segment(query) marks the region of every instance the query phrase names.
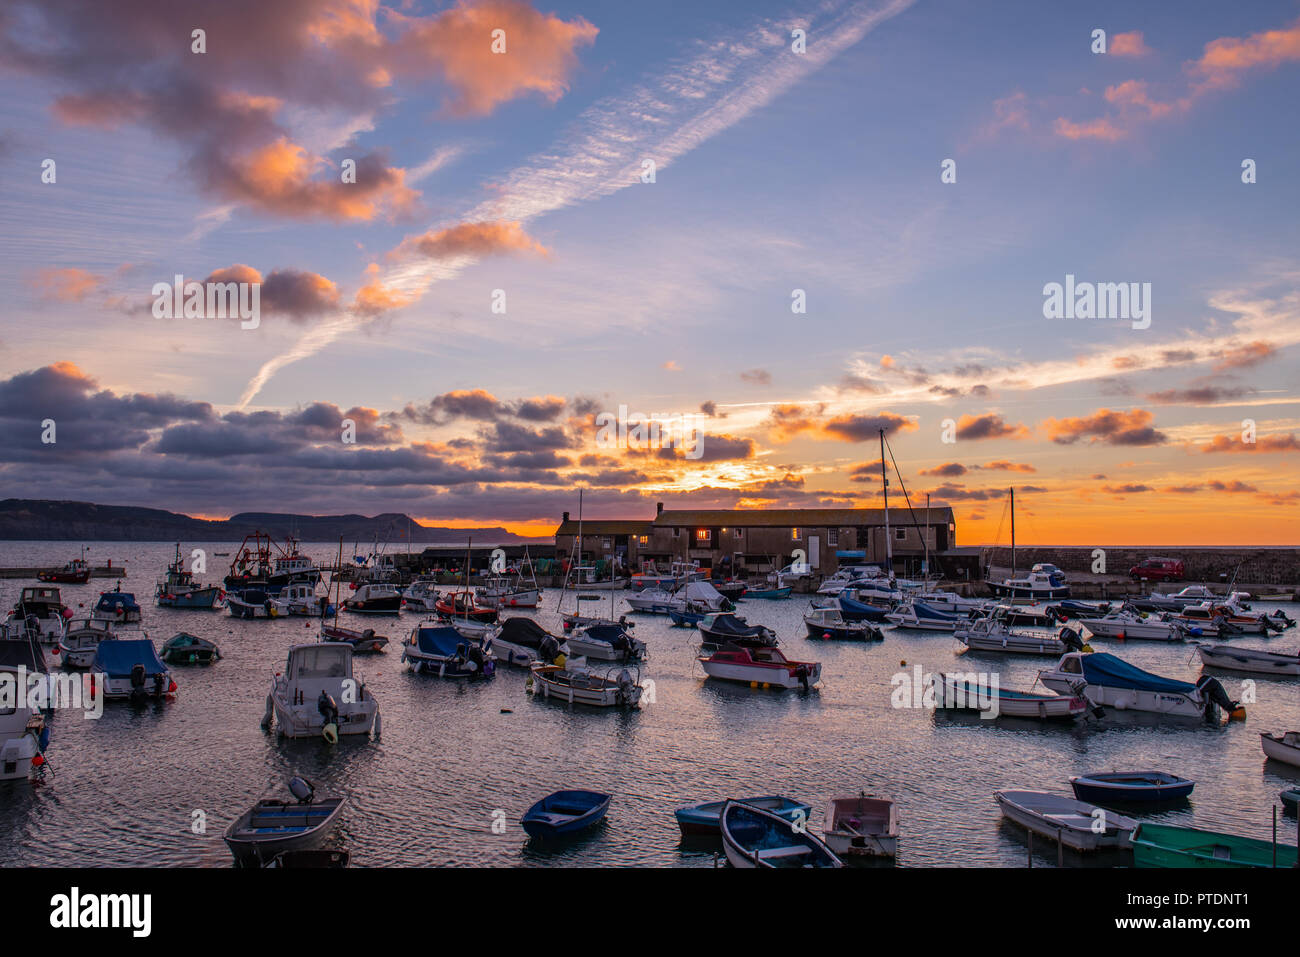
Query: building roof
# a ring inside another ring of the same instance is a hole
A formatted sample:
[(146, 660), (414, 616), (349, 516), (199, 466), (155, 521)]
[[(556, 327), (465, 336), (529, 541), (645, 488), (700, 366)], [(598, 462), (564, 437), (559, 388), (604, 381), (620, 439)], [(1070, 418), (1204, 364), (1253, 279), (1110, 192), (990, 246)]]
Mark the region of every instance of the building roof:
[[(825, 508), (821, 509), (744, 509), (700, 510), (664, 510), (653, 522), (654, 526), (727, 527), (842, 527), (883, 525), (885, 513), (882, 508)], [(949, 507), (935, 507), (910, 510), (905, 506), (890, 508), (891, 525), (905, 527), (912, 524), (914, 514), (916, 523), (927, 525), (953, 522), (953, 510)]]
[[(646, 520), (584, 520), (581, 524), (582, 536), (629, 535), (644, 535), (650, 532), (653, 522)], [(579, 524), (577, 520), (570, 519), (561, 523), (555, 533), (556, 537), (573, 536), (579, 534)]]

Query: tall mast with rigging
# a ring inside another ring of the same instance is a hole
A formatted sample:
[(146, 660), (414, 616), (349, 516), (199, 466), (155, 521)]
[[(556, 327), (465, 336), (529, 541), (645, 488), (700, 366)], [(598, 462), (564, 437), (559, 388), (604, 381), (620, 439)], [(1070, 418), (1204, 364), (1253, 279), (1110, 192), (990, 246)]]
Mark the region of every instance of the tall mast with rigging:
[(890, 580), (893, 581), (894, 575), (891, 534), (889, 520), (888, 489), (888, 482), (885, 455), (884, 440), (884, 429), (879, 429), (881, 454), (882, 486), (884, 501), (885, 543), (886, 560), (887, 566), (886, 570)]

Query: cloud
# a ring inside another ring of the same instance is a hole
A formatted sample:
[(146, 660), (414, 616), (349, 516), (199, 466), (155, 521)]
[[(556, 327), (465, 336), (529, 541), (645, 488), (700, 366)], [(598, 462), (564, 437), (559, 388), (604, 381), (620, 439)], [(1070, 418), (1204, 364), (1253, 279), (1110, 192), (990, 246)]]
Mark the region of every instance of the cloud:
[(1221, 359), (1213, 368), (1220, 370), (1247, 368), (1258, 364), (1273, 356), (1276, 352), (1276, 347), (1266, 341), (1258, 340), (1228, 350), (1223, 354)]
[(468, 222), (444, 229), (429, 231), (421, 235), (404, 239), (398, 247), (388, 254), (390, 259), (409, 259), (417, 256), (433, 260), (452, 260), (463, 257), (477, 259), (492, 255), (527, 252), (545, 256), (550, 255), (549, 250), (526, 233), (518, 221), (500, 221), (496, 222)]
[(317, 273), (292, 269), (275, 269), (264, 278), (258, 270), (245, 264), (236, 264), (212, 271), (203, 283), (241, 283), (260, 284), (259, 305), (265, 312), (284, 316), (295, 322), (302, 322), (336, 310), (340, 301), (339, 290), (334, 282)]
[(1300, 441), (1294, 433), (1261, 436), (1253, 443), (1243, 442), (1240, 438), (1221, 435), (1214, 436), (1210, 442), (1201, 447), (1201, 451), (1207, 453), (1234, 452), (1252, 452), (1267, 453), (1300, 451)]
[(1147, 410), (1114, 411), (1107, 409), (1099, 409), (1090, 416), (1061, 419), (1049, 418), (1045, 423), (1049, 439), (1058, 444), (1073, 444), (1082, 438), (1089, 438), (1090, 443), (1101, 443), (1120, 446), (1146, 446), (1162, 444), (1167, 441), (1167, 436), (1152, 427), (1153, 415)]
[(1171, 389), (1145, 395), (1148, 401), (1158, 404), (1209, 405), (1225, 400), (1235, 399), (1253, 392), (1243, 387), (1233, 386), (1204, 385), (1181, 389)]
[(764, 369), (750, 369), (740, 373), (741, 380), (749, 383), (761, 385), (770, 385), (772, 380), (770, 372)]
[(999, 414), (989, 413), (978, 416), (964, 415), (956, 422), (956, 438), (961, 439), (973, 440), (1003, 438), (1023, 438), (1028, 436), (1029, 430), (1022, 424), (1011, 425)]
[(42, 297), (62, 302), (72, 303), (81, 302), (104, 287), (105, 279), (86, 270), (78, 268), (45, 268), (37, 271), (30, 283)]
[(914, 422), (905, 417), (888, 412), (882, 412), (875, 415), (848, 414), (837, 416), (824, 423), (822, 430), (826, 436), (849, 442), (863, 442), (877, 437), (882, 429), (887, 437), (901, 431), (913, 431), (918, 427)]
[(1201, 57), (1189, 66), (1189, 70), (1196, 78), (1199, 90), (1232, 88), (1239, 84), (1244, 74), (1254, 69), (1272, 69), (1285, 63), (1300, 60), (1300, 19), (1285, 28), (1262, 31), (1244, 38), (1222, 37), (1207, 43)]
[(973, 468), (983, 470), (1004, 471), (1022, 473), (1034, 473), (1038, 470), (1031, 465), (1024, 463), (1015, 463), (1005, 460), (1000, 460), (973, 466)]
[(1102, 486), (1102, 491), (1117, 496), (1154, 491), (1153, 487), (1143, 484), (1126, 484), (1117, 486), (1108, 485)]
[(1107, 55), (1126, 57), (1137, 57), (1145, 55), (1151, 52), (1144, 42), (1144, 36), (1142, 31), (1131, 31), (1131, 32), (1112, 34), (1107, 45)]
[(926, 469), (922, 469), (919, 474), (925, 476), (957, 477), (966, 474), (968, 471), (967, 467), (958, 463), (948, 463)]
[(1073, 140), (1093, 139), (1111, 142), (1124, 138), (1128, 133), (1104, 117), (1082, 122), (1075, 122), (1063, 117), (1059, 117), (1055, 120), (1053, 128), (1057, 135)]

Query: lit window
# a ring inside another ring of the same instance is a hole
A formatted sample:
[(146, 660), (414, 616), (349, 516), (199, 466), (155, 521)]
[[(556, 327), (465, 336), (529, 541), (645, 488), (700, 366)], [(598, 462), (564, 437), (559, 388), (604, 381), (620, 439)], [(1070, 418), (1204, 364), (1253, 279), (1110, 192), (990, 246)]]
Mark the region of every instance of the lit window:
[(796, 527), (791, 529), (791, 539), (796, 541), (801, 539), (800, 529)]
[(705, 542), (710, 540), (711, 532), (707, 529), (699, 529), (696, 533), (696, 537), (698, 541), (703, 541)]
[(644, 546), (648, 545), (648, 536), (643, 535), (638, 538), (639, 545)]

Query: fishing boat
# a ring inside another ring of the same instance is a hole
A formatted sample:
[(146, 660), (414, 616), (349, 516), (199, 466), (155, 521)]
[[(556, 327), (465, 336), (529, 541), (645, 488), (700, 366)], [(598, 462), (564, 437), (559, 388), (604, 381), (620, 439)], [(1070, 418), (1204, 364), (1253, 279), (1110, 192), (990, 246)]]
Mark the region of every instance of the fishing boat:
[(729, 613), (706, 615), (697, 625), (704, 643), (721, 645), (731, 642), (754, 646), (766, 646), (775, 647), (778, 643), (777, 637), (773, 631), (765, 626), (757, 625), (749, 625), (745, 619)]
[(288, 586), (302, 584), (314, 587), (322, 580), (321, 572), (312, 559), (301, 553), (300, 543), (294, 536), (288, 536), (283, 546), (275, 546), (278, 554), (272, 556), (270, 568), (266, 583), (268, 592), (276, 593)]
[(799, 828), (778, 814), (740, 802), (727, 801), (720, 814), (720, 828), (724, 850), (730, 863), (737, 868), (842, 867), (842, 862), (826, 844), (803, 828)]
[(489, 624), (496, 622), (499, 609), (478, 603), (470, 591), (463, 590), (444, 595), (436, 601), (435, 608), (439, 615), (449, 618), (464, 619)]
[(1217, 680), (1205, 675), (1195, 684), (1154, 675), (1110, 654), (1074, 651), (1063, 655), (1053, 670), (1040, 672), (1039, 678), (1045, 686), (1062, 694), (1084, 694), (1094, 705), (1152, 713), (1165, 716), (1217, 718), (1220, 708), (1229, 712), (1236, 710), (1238, 704), (1231, 700)]
[(1211, 645), (1197, 644), (1197, 651), (1204, 665), (1225, 670), (1247, 673), (1288, 677), (1300, 675), (1300, 652), (1274, 652), (1222, 644)]
[(237, 593), (233, 592), (227, 593), (226, 605), (231, 617), (248, 620), (278, 618), (280, 613), (270, 595), (259, 589), (249, 588)]
[(48, 746), (50, 735), (43, 712), (29, 696), (32, 680), (49, 681), (48, 670), (44, 655), (38, 643), (25, 639), (0, 639), (0, 673), (12, 689), (12, 707), (0, 708), (0, 780), (33, 780), (42, 776), (46, 766), (44, 752)]
[(288, 784), (295, 801), (268, 799), (259, 801), (226, 829), (224, 838), (238, 865), (261, 866), (281, 854), (314, 849), (325, 839), (336, 822), (345, 802), (343, 797), (316, 798), (314, 785), (300, 777), (294, 777)]
[(930, 676), (930, 683), (933, 690), (935, 707), (942, 710), (976, 711), (993, 718), (1002, 717), (1070, 721), (1082, 716), (1090, 710), (1089, 701), (1080, 695), (1049, 694), (1021, 691), (992, 686), (973, 673), (935, 673)]
[(1295, 867), (1297, 863), (1297, 850), (1295, 846), (1256, 839), (1222, 832), (1145, 822), (1138, 825), (1132, 837), (1135, 867), (1144, 868), (1250, 868)]
[(1261, 746), (1266, 756), (1271, 759), (1294, 766), (1300, 767), (1300, 731), (1288, 731), (1281, 735), (1277, 735), (1266, 732), (1261, 732)]
[(164, 662), (175, 664), (210, 664), (220, 659), (221, 655), (216, 644), (206, 639), (187, 633), (181, 632), (168, 639), (162, 646), (161, 657)]
[(223, 580), (224, 589), (228, 594), (237, 594), (249, 589), (267, 593), (270, 589), (269, 583), (273, 570), (271, 537), (259, 531), (255, 531), (244, 538), (234, 555), (228, 573)]
[(345, 610), (357, 614), (397, 615), (401, 610), (402, 595), (391, 584), (381, 583), (366, 583), (357, 587), (348, 598), (343, 600), (341, 607)]
[(413, 628), (404, 646), (401, 658), (416, 673), (432, 674), (444, 678), (486, 679), (495, 675), (495, 661), (489, 643), (466, 637), (452, 626), (427, 620)]
[(441, 597), (435, 580), (421, 578), (413, 581), (402, 594), (401, 607), (405, 610), (415, 611), (426, 614), (435, 612), (437, 603)]
[(1168, 594), (1154, 592), (1146, 596), (1130, 599), (1130, 603), (1143, 610), (1164, 612), (1169, 611), (1181, 611), (1185, 606), (1220, 600), (1220, 596), (1216, 595), (1211, 589), (1204, 585), (1189, 585), (1175, 593)]
[(729, 642), (711, 654), (697, 656), (697, 660), (709, 678), (746, 684), (752, 687), (810, 690), (820, 679), (821, 663), (788, 660), (776, 647), (751, 647)]
[(350, 629), (334, 624), (322, 624), (319, 634), (321, 642), (338, 642), (348, 644), (357, 654), (382, 652), (390, 640), (387, 636), (379, 635), (372, 628), (360, 629)]
[(120, 591), (120, 581), (114, 590), (102, 592), (92, 612), (92, 617), (100, 620), (119, 623), (132, 623), (141, 621), (142, 611), (133, 594)]
[(811, 608), (803, 617), (809, 638), (832, 640), (851, 640), (862, 641), (883, 640), (884, 635), (881, 629), (865, 621), (847, 621), (838, 609), (826, 608)]
[(1003, 621), (988, 617), (975, 619), (961, 625), (954, 631), (954, 637), (972, 651), (993, 652), (1060, 657), (1070, 650), (1088, 650), (1076, 632), (1068, 628), (1062, 628), (1058, 636), (1040, 632), (1018, 631), (1009, 628)]
[(585, 658), (560, 656), (551, 663), (536, 662), (532, 666), (525, 687), (534, 696), (541, 695), (544, 699), (557, 698), (572, 704), (581, 704), (596, 707), (635, 707), (640, 701), (643, 691), (639, 669), (635, 675), (624, 667), (615, 674), (612, 667), (600, 674), (589, 667)]
[(498, 633), (491, 638), (491, 650), (498, 660), (511, 665), (528, 668), (536, 661), (547, 663), (554, 661), (560, 654), (568, 655), (570, 651), (565, 639), (548, 632), (532, 619), (521, 617), (511, 617), (501, 623)]
[(746, 593), (746, 598), (751, 599), (782, 600), (789, 598), (793, 590), (792, 585), (778, 588), (767, 587), (751, 588)]
[(711, 613), (734, 610), (734, 605), (722, 595), (708, 581), (698, 580), (688, 582), (671, 591), (649, 588), (627, 597), (626, 602), (635, 611), (646, 613), (667, 615), (670, 611), (701, 610)]
[(541, 591), (537, 586), (527, 587), (509, 579), (500, 577), (490, 579), (482, 586), (477, 589), (475, 596), (478, 603), (484, 607), (503, 608), (537, 608), (540, 602)]
[(548, 795), (531, 806), (521, 819), (521, 824), (526, 833), (533, 838), (554, 838), (574, 835), (595, 825), (605, 817), (612, 799), (611, 794), (582, 790), (561, 790)]
[(1022, 790), (995, 791), (994, 797), (1004, 816), (1029, 830), (1081, 852), (1112, 848), (1127, 848), (1130, 844), (1137, 821), (1112, 811), (1107, 811), (1089, 803), (1047, 792)]
[(659, 572), (653, 561), (647, 561), (642, 571), (630, 577), (629, 584), (632, 590), (638, 592), (648, 589), (660, 589), (667, 590), (688, 582), (702, 579), (704, 575), (697, 561), (675, 561), (670, 564), (670, 569), (667, 573)]
[(573, 654), (599, 660), (612, 661), (632, 661), (641, 660), (645, 657), (647, 649), (645, 643), (631, 636), (627, 631), (616, 624), (593, 624), (577, 630), (566, 640)]
[[(721, 800), (682, 806), (675, 811), (675, 817), (682, 834), (686, 836), (700, 836), (719, 837), (721, 832), (721, 811), (729, 801)], [(766, 810), (789, 822), (807, 822), (812, 810), (811, 806), (783, 796), (764, 796), (732, 799), (737, 803)]]
[(99, 619), (89, 618), (70, 621), (64, 635), (55, 646), (53, 652), (66, 666), (80, 669), (89, 668), (93, 664), (97, 648), (101, 641), (116, 637), (113, 623)]
[(1168, 620), (1147, 614), (1128, 603), (1099, 617), (1080, 617), (1076, 619), (1095, 637), (1125, 640), (1146, 640), (1172, 642), (1181, 642), (1191, 635), (1199, 633), (1197, 629), (1188, 626), (1177, 620)]
[(213, 609), (224, 597), (224, 590), (218, 585), (204, 586), (194, 581), (192, 573), (184, 568), (179, 542), (177, 543), (174, 561), (169, 565), (164, 579), (157, 583), (155, 593), (157, 605), (161, 607), (208, 610)]
[(112, 638), (99, 641), (91, 667), (94, 672), (102, 677), (103, 694), (106, 699), (125, 699), (138, 700), (167, 697), (176, 693), (177, 687), (166, 666), (159, 657), (152, 642), (146, 638), (130, 639)]
[(1118, 803), (1125, 804), (1170, 802), (1183, 800), (1190, 796), (1195, 786), (1194, 781), (1163, 771), (1134, 771), (1130, 772), (1100, 772), (1071, 777), (1069, 781), (1076, 799), (1097, 803)]
[(84, 558), (85, 550), (83, 546), (81, 558), (72, 559), (59, 569), (42, 571), (37, 574), (38, 581), (51, 584), (84, 584), (88, 582), (91, 576), (91, 568)]
[(841, 858), (847, 855), (896, 858), (899, 829), (896, 807), (894, 801), (860, 792), (857, 796), (831, 798), (827, 805), (823, 827), (823, 839), (831, 851)]
[(319, 618), (332, 614), (334, 610), (329, 601), (328, 596), (317, 595), (315, 585), (305, 582), (295, 582), (284, 585), (276, 596), (269, 599), (276, 609), (277, 617), (295, 616)]
[(935, 609), (920, 601), (910, 600), (900, 604), (884, 617), (899, 629), (908, 630), (943, 631), (954, 632), (967, 620), (965, 617)]
[(290, 646), (283, 673), (275, 674), (266, 701), (266, 709), (260, 725), (268, 731), (274, 725), (280, 735), (292, 738), (323, 736), (330, 743), (336, 743), (341, 736), (379, 734), (381, 723), (378, 703), (363, 681), (353, 673), (353, 649), (345, 643), (315, 643)]
[(19, 600), (7, 616), (6, 623), (12, 633), (21, 632), (35, 636), (40, 642), (57, 643), (66, 631), (66, 623), (74, 613), (62, 603), (59, 587), (44, 585), (22, 587)]

